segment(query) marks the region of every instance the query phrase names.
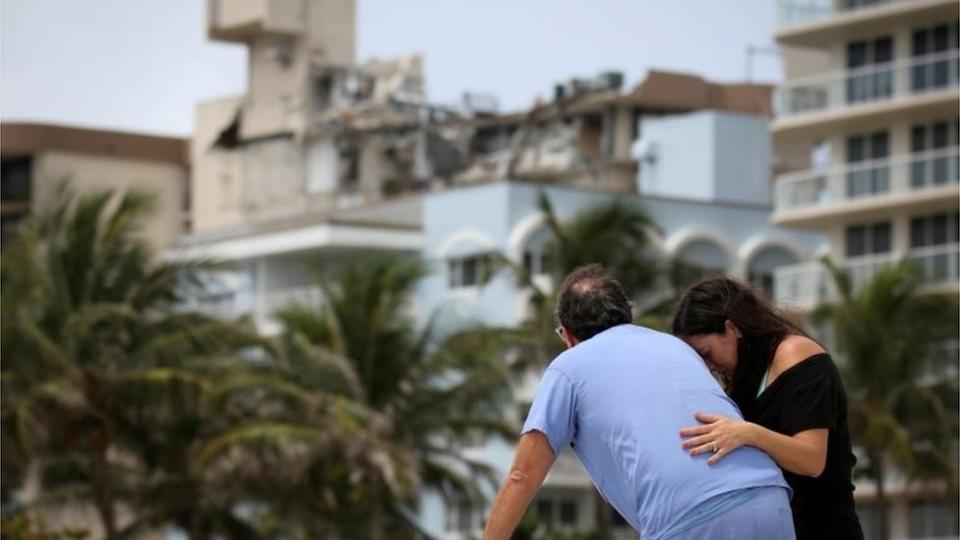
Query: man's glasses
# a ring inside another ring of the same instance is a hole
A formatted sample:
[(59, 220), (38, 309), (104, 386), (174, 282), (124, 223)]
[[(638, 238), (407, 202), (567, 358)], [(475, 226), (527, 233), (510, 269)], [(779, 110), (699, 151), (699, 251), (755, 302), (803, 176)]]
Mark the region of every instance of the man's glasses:
[(563, 326), (559, 326), (554, 329), (554, 330), (557, 335), (563, 340), (565, 340), (565, 334)]

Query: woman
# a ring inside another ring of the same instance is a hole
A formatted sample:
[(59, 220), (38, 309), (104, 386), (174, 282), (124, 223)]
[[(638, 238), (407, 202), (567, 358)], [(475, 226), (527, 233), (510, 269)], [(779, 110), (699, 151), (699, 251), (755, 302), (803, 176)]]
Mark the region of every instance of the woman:
[(704, 412), (695, 414), (701, 425), (685, 428), (680, 434), (686, 438), (682, 444), (693, 455), (712, 453), (707, 463), (714, 464), (740, 446), (750, 445), (765, 451), (778, 463), (794, 492), (792, 507), (798, 539), (862, 539), (863, 535), (854, 507), (851, 473), (855, 462), (848, 432), (846, 395), (838, 372), (829, 355), (797, 326), (778, 313), (748, 287), (732, 279), (718, 277), (705, 280), (693, 286), (680, 302), (673, 323), (673, 333), (685, 340), (726, 383), (728, 393), (740, 408), (745, 422)]

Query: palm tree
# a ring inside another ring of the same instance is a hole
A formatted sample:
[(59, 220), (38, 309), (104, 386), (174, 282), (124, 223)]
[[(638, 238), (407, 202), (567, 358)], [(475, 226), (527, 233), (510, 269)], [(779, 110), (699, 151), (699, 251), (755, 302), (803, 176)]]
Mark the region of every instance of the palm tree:
[(135, 192), (120, 195), (105, 191), (77, 197), (65, 185), (52, 205), (35, 216), (5, 253), (2, 263), (2, 390), (2, 433), (5, 446), (5, 481), (9, 470), (16, 483), (4, 485), (5, 501), (12, 501), (9, 490), (23, 483), (31, 470), (38, 472), (41, 491), (32, 504), (63, 504), (73, 500), (94, 505), (108, 540), (124, 535), (117, 516), (121, 503), (134, 513), (134, 526), (145, 526), (139, 515), (150, 515), (153, 524), (158, 523), (158, 510), (171, 500), (154, 497), (156, 485), (184, 482), (178, 462), (205, 430), (201, 412), (190, 409), (203, 387), (207, 360), (258, 342), (251, 331), (175, 310), (191, 265), (160, 262), (139, 234), (140, 225), (153, 206), (153, 198)]
[(829, 261), (824, 260), (839, 293), (837, 301), (820, 306), (813, 314), (813, 322), (829, 322), (843, 366), (841, 370), (850, 396), (849, 422), (854, 443), (862, 449), (867, 459), (862, 471), (875, 482), (876, 490), (876, 529), (883, 540), (889, 537), (887, 522), (887, 480), (891, 468), (896, 467), (914, 477), (946, 479), (955, 494), (957, 471), (954, 456), (957, 442), (956, 408), (958, 392), (956, 376), (942, 376), (935, 365), (937, 348), (957, 335), (957, 298), (923, 293), (921, 276), (908, 261), (882, 270), (858, 291), (854, 289), (849, 273)]
[[(541, 192), (538, 203), (548, 234), (548, 239), (544, 252), (552, 283), (559, 284), (569, 272), (582, 265), (600, 262), (632, 294), (635, 300), (643, 300), (643, 309), (637, 316), (638, 320), (662, 327), (661, 316), (666, 314), (671, 301), (660, 299), (649, 305), (645, 298), (666, 272), (667, 267), (652, 248), (652, 240), (659, 228), (644, 211), (615, 202), (586, 209), (565, 222), (558, 217), (548, 196)], [(508, 268), (515, 277), (518, 286), (530, 294), (530, 309), (528, 318), (514, 335), (532, 366), (541, 366), (561, 352), (563, 346), (554, 333), (556, 324), (554, 311), (555, 297), (540, 287), (525, 267), (503, 255), (497, 255), (496, 268)]]
[[(247, 405), (250, 420), (210, 441), (202, 455), (202, 466), (228, 467), (235, 453), (255, 451), (269, 463), (286, 463), (289, 501), (278, 501), (277, 513), (302, 521), (313, 519), (305, 528), (308, 535), (320, 538), (337, 532), (344, 537), (385, 538), (386, 531), (416, 531), (412, 513), (422, 487), (436, 489), (450, 501), (463, 497), (476, 501), (482, 498), (476, 482), (493, 479), (491, 467), (461, 452), (474, 436), (513, 436), (516, 427), (501, 419), (508, 371), (498, 354), (503, 340), (493, 330), (473, 329), (456, 333), (436, 342), (430, 321), (418, 332), (410, 304), (416, 283), (427, 273), (420, 260), (364, 254), (333, 271), (325, 261), (319, 263), (318, 282), (324, 297), (323, 306), (291, 305), (275, 314), (285, 328), (276, 365), (245, 376), (247, 380), (227, 381), (222, 392), (224, 403)], [(269, 481), (259, 489), (269, 489)]]

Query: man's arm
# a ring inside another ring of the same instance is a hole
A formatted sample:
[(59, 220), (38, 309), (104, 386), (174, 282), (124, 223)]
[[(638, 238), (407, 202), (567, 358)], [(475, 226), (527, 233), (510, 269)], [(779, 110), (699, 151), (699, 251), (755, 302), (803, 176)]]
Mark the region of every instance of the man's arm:
[(540, 487), (556, 456), (546, 436), (538, 431), (531, 431), (521, 436), (516, 451), (514, 461), (509, 473), (496, 498), (483, 535), (483, 540), (508, 540), (520, 521), (527, 507)]

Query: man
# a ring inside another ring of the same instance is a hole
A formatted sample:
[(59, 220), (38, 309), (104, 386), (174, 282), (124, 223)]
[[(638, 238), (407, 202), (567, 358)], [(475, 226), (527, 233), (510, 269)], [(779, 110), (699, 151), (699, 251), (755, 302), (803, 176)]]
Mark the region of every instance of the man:
[(565, 280), (559, 293), (557, 313), (561, 325), (557, 330), (569, 348), (550, 364), (543, 376), (518, 443), (514, 462), (496, 499), (484, 535), (485, 540), (509, 539), (557, 456), (569, 443), (601, 493), (646, 540), (730, 538), (775, 540), (794, 538), (787, 485), (772, 458), (752, 447), (739, 447), (711, 466), (704, 455), (692, 457), (681, 446), (680, 432), (697, 411), (716, 411), (727, 416), (740, 417), (738, 410), (711, 376), (699, 356), (682, 341), (667, 334), (632, 325), (629, 300), (622, 287), (596, 264), (576, 269)]

